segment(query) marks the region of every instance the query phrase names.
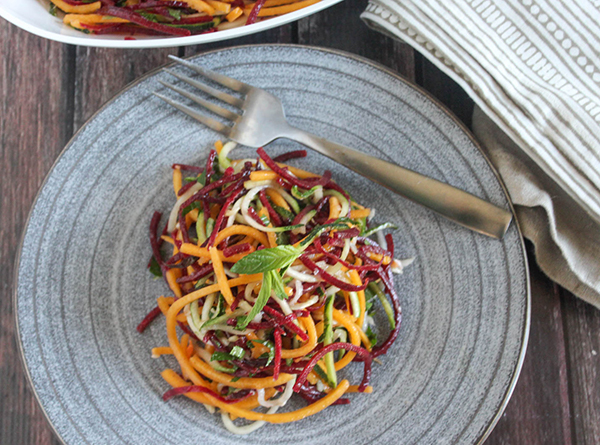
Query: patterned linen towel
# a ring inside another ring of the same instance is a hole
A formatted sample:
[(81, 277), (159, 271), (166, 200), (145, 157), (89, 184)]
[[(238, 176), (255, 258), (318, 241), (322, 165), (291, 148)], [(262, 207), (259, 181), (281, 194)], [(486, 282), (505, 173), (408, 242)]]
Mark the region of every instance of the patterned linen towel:
[(600, 0), (371, 0), (362, 18), (370, 26), (410, 44), (462, 86), (477, 104), (473, 122), (473, 130), (505, 182), (515, 206), (525, 236), (534, 241), (538, 264), (547, 275), (580, 297), (600, 308)]

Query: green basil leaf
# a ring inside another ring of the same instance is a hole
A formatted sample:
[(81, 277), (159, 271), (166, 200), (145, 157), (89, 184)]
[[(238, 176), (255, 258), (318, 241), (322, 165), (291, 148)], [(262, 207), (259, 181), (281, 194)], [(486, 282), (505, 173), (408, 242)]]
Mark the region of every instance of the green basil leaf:
[(51, 15), (56, 17), (57, 15), (57, 11), (58, 9), (56, 5), (52, 3), (51, 3), (49, 8), (49, 12)]
[(243, 330), (256, 316), (264, 307), (267, 303), (270, 298), (271, 294), (271, 274), (267, 273), (264, 273), (262, 286), (256, 301), (249, 314), (242, 318), (238, 320), (236, 328), (238, 330)]
[(284, 245), (266, 249), (258, 250), (246, 256), (240, 260), (232, 267), (231, 271), (240, 274), (249, 274), (262, 273), (286, 267), (295, 261), (302, 252), (298, 249), (289, 245)]
[(150, 262), (150, 264), (149, 271), (156, 277), (162, 277), (163, 275), (160, 266), (154, 256), (153, 256)]
[(182, 211), (182, 215), (185, 216), (194, 209), (201, 209), (202, 205), (203, 204), (199, 201), (198, 201), (191, 203), (189, 206), (185, 207)]
[(230, 354), (231, 355), (237, 359), (241, 359), (244, 357), (245, 353), (244, 349), (239, 346), (235, 346), (231, 349)]
[(290, 243), (289, 234), (285, 232), (278, 232), (277, 234), (276, 232), (276, 237), (277, 245), (289, 245)]
[(365, 304), (365, 310), (368, 315), (372, 315), (375, 311), (374, 306), (374, 300), (372, 299), (368, 300), (367, 300)]
[(225, 352), (220, 352), (218, 351), (213, 353), (211, 357), (211, 361), (227, 361), (235, 359), (235, 357), (230, 354)]
[(372, 347), (376, 345), (377, 341), (377, 336), (375, 332), (374, 333), (372, 329), (370, 325), (367, 329), (366, 334), (370, 342)]
[(213, 353), (211, 357), (211, 361), (226, 361), (237, 360), (242, 359), (245, 353), (244, 349), (236, 345), (229, 353), (223, 352), (218, 351)]
[(280, 274), (275, 271), (267, 272), (271, 274), (272, 287), (277, 297), (281, 299), (287, 299), (288, 297), (287, 293), (285, 292), (283, 280)]

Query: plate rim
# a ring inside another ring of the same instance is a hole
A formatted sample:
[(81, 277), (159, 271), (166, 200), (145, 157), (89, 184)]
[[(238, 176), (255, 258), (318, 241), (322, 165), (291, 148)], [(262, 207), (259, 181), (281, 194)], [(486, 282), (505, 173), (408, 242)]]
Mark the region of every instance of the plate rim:
[[(524, 323), (519, 354), (516, 365), (505, 393), (497, 411), (475, 443), (475, 445), (482, 445), (489, 436), (501, 418), (509, 402), (518, 381), (523, 365), (527, 350), (531, 323), (531, 284), (529, 264), (523, 234), (509, 193), (500, 175), (483, 150), (473, 134), (463, 122), (443, 103), (422, 87), (403, 75), (380, 63), (346, 51), (331, 48), (309, 45), (281, 43), (255, 44), (239, 45), (212, 50), (185, 57), (185, 61), (220, 52), (234, 50), (241, 50), (260, 47), (273, 47), (296, 48), (323, 52), (351, 59), (371, 66), (391, 76), (416, 90), (436, 105), (463, 131), (478, 150), (488, 164), (499, 183), (506, 198), (513, 217), (513, 223), (517, 231), (525, 269), (526, 287)], [(18, 280), (22, 250), (27, 228), (42, 191), (46, 185), (50, 176), (65, 153), (93, 119), (107, 108), (123, 94), (147, 79), (153, 76), (165, 68), (175, 66), (177, 62), (171, 62), (153, 69), (126, 85), (100, 106), (81, 126), (73, 135), (58, 155), (39, 187), (30, 208), (21, 233), (14, 262), (12, 301), (15, 327), (15, 336), (20, 362), (25, 372), (26, 380), (47, 423), (55, 435), (63, 445), (67, 445), (52, 422), (46, 410), (34, 385), (25, 356), (19, 323), (18, 310)], [(333, 0), (337, 2), (344, 0)]]
[[(64, 35), (29, 24), (9, 12), (0, 4), (0, 16), (14, 25), (32, 34), (49, 40), (67, 44), (89, 47), (131, 49), (180, 47), (222, 41), (247, 36), (288, 24), (324, 10), (345, 0), (321, 0), (320, 2), (290, 13), (250, 25), (248, 29), (244, 26), (207, 34), (201, 34), (183, 37), (176, 37), (164, 36), (153, 39), (133, 40), (110, 40), (96, 39), (89, 37), (76, 37)], [(122, 94), (122, 90), (116, 94)]]

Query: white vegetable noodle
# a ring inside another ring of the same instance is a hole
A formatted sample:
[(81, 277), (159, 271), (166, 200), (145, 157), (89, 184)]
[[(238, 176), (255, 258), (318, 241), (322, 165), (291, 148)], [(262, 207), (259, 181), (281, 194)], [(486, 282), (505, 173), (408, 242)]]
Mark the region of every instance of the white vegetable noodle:
[(203, 185), (199, 183), (196, 183), (181, 196), (179, 197), (170, 214), (168, 222), (168, 227), (167, 229), (169, 233), (173, 232), (175, 230), (178, 220), (178, 216), (181, 205), (202, 188), (203, 188)]
[(255, 283), (249, 283), (245, 288), (244, 292), (244, 296), (246, 300), (252, 303), (255, 303), (257, 298), (252, 295), (254, 290), (259, 283), (257, 282)]
[(225, 214), (228, 218), (227, 220), (226, 227), (229, 227), (233, 225), (233, 223), (236, 219), (236, 217), (239, 213), (241, 206), (243, 198), (239, 198), (234, 204), (230, 210), (225, 213), (227, 214)]
[(292, 304), (290, 302), (290, 307), (293, 311), (302, 310), (306, 308), (311, 306), (319, 301), (319, 296), (315, 295), (308, 300), (304, 302), (300, 303), (296, 303)]
[(383, 232), (380, 231), (376, 233), (376, 235), (378, 244), (385, 250), (387, 250), (388, 246), (387, 247), (387, 242), (383, 233)]
[(361, 310), (360, 306), (357, 292), (354, 292), (350, 291), (352, 292), (348, 292), (348, 294), (351, 305), (353, 315), (358, 318), (361, 314)]
[(340, 289), (332, 285), (325, 291), (326, 296), (330, 296), (333, 295), (339, 291)]
[[(192, 331), (196, 336), (200, 338), (199, 336), (200, 334), (200, 326), (198, 326), (192, 314), (192, 310), (189, 304), (184, 307), (184, 313), (186, 317), (188, 324)], [(197, 309), (197, 304), (196, 307)]]
[(256, 195), (267, 186), (260, 186), (249, 190), (247, 194), (243, 199), (241, 207), (241, 211), (246, 223), (251, 226), (261, 231), (266, 232), (277, 232), (281, 230), (277, 228), (267, 227), (262, 225), (257, 222), (250, 216), (249, 212), (249, 208), (250, 204)]
[(349, 239), (345, 239), (344, 247), (341, 253), (340, 258), (341, 260), (345, 261), (350, 251), (350, 249), (351, 243)]
[(271, 297), (278, 303), (282, 310), (282, 311), (286, 316), (291, 314), (293, 312), (292, 311), (287, 301), (281, 299), (277, 297), (274, 290), (273, 290), (271, 294)]
[(232, 141), (227, 141), (229, 142), (225, 143), (218, 156), (219, 165), (223, 171), (231, 165), (230, 160), (226, 158), (232, 150), (236, 148), (237, 145), (238, 144)]
[(218, 293), (212, 293), (207, 296), (204, 303), (202, 310), (202, 314), (201, 319), (202, 323), (204, 323), (209, 320), (210, 316), (210, 311), (212, 308), (214, 304), (217, 294)]
[(277, 184), (271, 180), (265, 180), (255, 181), (249, 180), (244, 182), (244, 189), (245, 187), (248, 191), (249, 190), (256, 187), (263, 187), (263, 188), (275, 186)]
[(250, 162), (254, 167), (256, 163), (256, 159), (245, 158), (247, 159), (236, 160), (232, 162), (234, 170), (234, 173), (240, 173), (244, 167), (246, 162)]
[(231, 272), (230, 268), (224, 265), (223, 268), (226, 275), (227, 276), (231, 278), (236, 278), (240, 275), (233, 272)]
[(367, 220), (369, 222), (374, 218), (376, 213), (376, 209), (375, 208), (371, 208), (370, 214), (368, 215)]
[[(309, 222), (316, 214), (317, 212), (314, 210), (307, 212), (301, 219), (298, 223), (304, 226), (306, 226)], [(306, 227), (302, 227), (292, 230), (293, 235), (294, 234), (302, 234), (302, 235), (306, 234)]]
[(391, 266), (391, 271), (396, 274), (402, 274), (405, 267), (406, 267), (413, 263), (415, 259), (413, 256), (412, 258), (404, 259), (394, 259), (394, 260)]
[(269, 408), (274, 407), (283, 407), (288, 402), (291, 397), (293, 393), (293, 387), (296, 380), (296, 376), (286, 383), (286, 387), (282, 395), (278, 399), (265, 400), (265, 390), (261, 388), (257, 390), (258, 401), (261, 406)]
[(314, 204), (317, 204), (323, 197), (323, 188), (324, 187), (320, 186), (315, 190), (315, 192), (312, 197), (312, 200)]
[(319, 282), (321, 280), (319, 278), (313, 275), (306, 273), (300, 271), (294, 267), (289, 267), (291, 268), (288, 268), (285, 274), (291, 277), (300, 281), (306, 282), (313, 283)]
[(303, 287), (302, 282), (299, 280), (294, 280), (293, 283), (294, 283), (295, 291), (294, 295), (289, 301), (290, 305), (291, 305), (297, 302), (302, 295)]
[[(227, 430), (234, 434), (239, 435), (246, 435), (251, 433), (257, 430), (263, 426), (268, 422), (264, 421), (256, 421), (244, 426), (236, 426), (229, 416), (229, 414), (225, 412), (221, 413), (222, 420)], [(272, 414), (276, 413), (279, 408), (278, 406), (270, 408), (267, 412), (268, 414)]]

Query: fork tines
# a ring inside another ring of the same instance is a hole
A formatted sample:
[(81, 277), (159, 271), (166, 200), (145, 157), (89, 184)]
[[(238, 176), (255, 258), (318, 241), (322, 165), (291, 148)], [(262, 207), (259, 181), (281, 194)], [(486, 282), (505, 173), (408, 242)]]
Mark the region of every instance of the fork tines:
[[(209, 70), (174, 56), (168, 56), (174, 61), (189, 68), (199, 74), (225, 87), (244, 95), (253, 87), (237, 80)], [(241, 120), (241, 115), (208, 101), (197, 95), (164, 81), (160, 81), (161, 84), (192, 101), (204, 108), (234, 124)], [(243, 108), (244, 100), (222, 91), (204, 83), (165, 68), (164, 71), (193, 87), (198, 89), (221, 101), (239, 109)], [(169, 104), (214, 130), (228, 136), (232, 127), (205, 115), (186, 105), (154, 91), (153, 94)]]

